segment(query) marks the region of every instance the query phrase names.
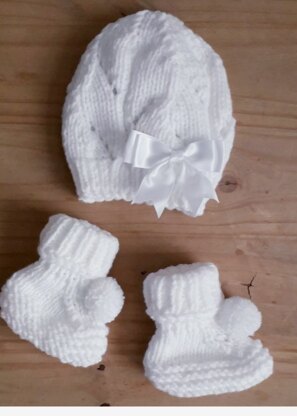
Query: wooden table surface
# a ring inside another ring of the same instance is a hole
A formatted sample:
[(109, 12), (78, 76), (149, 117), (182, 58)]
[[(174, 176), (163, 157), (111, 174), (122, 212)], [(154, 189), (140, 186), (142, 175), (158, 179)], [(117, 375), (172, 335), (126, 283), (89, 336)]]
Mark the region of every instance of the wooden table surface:
[[(104, 358), (105, 370), (101, 371), (95, 366), (85, 369), (74, 368), (49, 357), (15, 335), (1, 319), (0, 326), (0, 405), (7, 405), (248, 405), (297, 405), (297, 308), (296, 304), (297, 284), (297, 133), (297, 1), (293, 0), (171, 0), (148, 1), (60, 0), (0, 0), (0, 138), (1, 142), (0, 187), (0, 280), (1, 286), (12, 273), (37, 259), (36, 249), (40, 232), (50, 215), (61, 212), (85, 219), (114, 233), (120, 239), (120, 252), (111, 271), (125, 291), (126, 301), (122, 314), (110, 325), (109, 348)], [(144, 8), (172, 12), (203, 37), (223, 58), (228, 74), (233, 98), (237, 129), (234, 150), (218, 189), (220, 204), (210, 202), (203, 217), (193, 219), (177, 212), (166, 212), (158, 222), (153, 209), (145, 205), (133, 206), (123, 201), (89, 204), (78, 202), (61, 144), (61, 112), (66, 87), (87, 44), (106, 24)], [(191, 399), (173, 398), (156, 390), (144, 377), (142, 359), (148, 342), (154, 331), (153, 322), (146, 316), (142, 292), (142, 283), (146, 273), (173, 264), (196, 261), (212, 261), (218, 265), (225, 294), (248, 297), (246, 284), (256, 275), (251, 292), (252, 299), (263, 313), (263, 325), (257, 336), (270, 348), (275, 360), (275, 373), (270, 379), (245, 392)]]

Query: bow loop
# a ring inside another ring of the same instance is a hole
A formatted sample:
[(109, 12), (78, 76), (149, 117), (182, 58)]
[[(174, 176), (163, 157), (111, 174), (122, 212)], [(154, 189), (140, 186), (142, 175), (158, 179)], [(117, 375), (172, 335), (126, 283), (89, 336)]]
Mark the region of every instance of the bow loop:
[(167, 146), (154, 137), (138, 131), (133, 130), (128, 139), (124, 156), (124, 162), (130, 164), (135, 168), (147, 169), (147, 173), (144, 177), (134, 198), (132, 203), (141, 203), (145, 202), (153, 204), (159, 218), (166, 207), (173, 193), (176, 192), (180, 194), (189, 208), (189, 215), (194, 216), (198, 215), (199, 208), (204, 198), (219, 200), (214, 188), (207, 174), (214, 172), (220, 172), (223, 166), (223, 158), (224, 144), (222, 140), (199, 140), (188, 144), (185, 148), (177, 150), (172, 150)]
[(162, 143), (158, 140), (152, 136), (139, 132), (135, 130), (132, 130), (127, 142), (125, 150), (124, 161), (133, 165), (133, 167), (141, 168), (146, 169), (150, 169), (159, 164), (163, 161), (168, 160), (171, 155), (170, 150)]

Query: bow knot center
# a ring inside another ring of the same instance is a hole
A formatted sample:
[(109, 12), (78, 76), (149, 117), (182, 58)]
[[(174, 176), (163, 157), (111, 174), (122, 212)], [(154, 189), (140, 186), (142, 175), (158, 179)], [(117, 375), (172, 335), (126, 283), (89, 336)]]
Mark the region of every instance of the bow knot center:
[(172, 150), (169, 146), (161, 142), (157, 138), (133, 129), (127, 141), (124, 158), (125, 163), (131, 164), (133, 167), (147, 170), (133, 199), (133, 203), (140, 203), (147, 202), (154, 204), (158, 217), (160, 217), (164, 209), (170, 204), (172, 205), (173, 195), (177, 196), (175, 204), (176, 206), (182, 198), (184, 206), (187, 206), (186, 213), (193, 216), (199, 215), (204, 198), (218, 200), (214, 187), (214, 185), (209, 177), (209, 173), (221, 171), (223, 164), (223, 160), (224, 149), (222, 140), (198, 140), (188, 143), (184, 148)]
[(173, 162), (182, 161), (184, 158), (184, 150), (174, 150), (171, 155), (170, 157), (170, 161), (175, 161)]

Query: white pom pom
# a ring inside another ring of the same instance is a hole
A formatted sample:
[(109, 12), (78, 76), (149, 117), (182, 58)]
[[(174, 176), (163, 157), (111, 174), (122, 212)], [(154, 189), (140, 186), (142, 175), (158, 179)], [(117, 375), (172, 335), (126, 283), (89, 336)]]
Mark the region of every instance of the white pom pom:
[(123, 306), (124, 298), (122, 290), (116, 281), (116, 280), (110, 277), (105, 277), (103, 278), (99, 278), (94, 280), (89, 283), (85, 293), (84, 302), (84, 306), (88, 313), (92, 315), (96, 319), (100, 320), (101, 322), (106, 323), (113, 321), (120, 312)]
[(225, 300), (222, 305), (217, 314), (217, 321), (222, 328), (231, 336), (238, 338), (242, 338), (253, 335), (261, 326), (261, 314), (254, 303), (247, 299), (239, 297), (232, 297)]

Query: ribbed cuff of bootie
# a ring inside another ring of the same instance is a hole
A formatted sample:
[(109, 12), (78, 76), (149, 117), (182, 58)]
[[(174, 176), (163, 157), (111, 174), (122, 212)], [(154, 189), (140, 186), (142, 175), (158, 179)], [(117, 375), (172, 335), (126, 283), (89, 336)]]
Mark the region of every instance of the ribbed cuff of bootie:
[(79, 220), (63, 214), (59, 214), (51, 217), (41, 233), (38, 251), (39, 255), (43, 259), (50, 257), (57, 259), (62, 258), (64, 263), (72, 263), (77, 266), (82, 265), (87, 272), (89, 276), (106, 276), (111, 267), (119, 248), (119, 243), (116, 237), (104, 230), (84, 220)]
[(223, 295), (220, 286), (218, 270), (214, 264), (208, 263), (196, 263), (192, 264), (184, 264), (176, 266), (171, 266), (148, 275), (144, 282), (144, 295), (147, 308), (147, 312), (150, 317), (158, 322), (169, 320), (181, 320), (197, 313), (202, 314), (215, 314), (223, 299)]

